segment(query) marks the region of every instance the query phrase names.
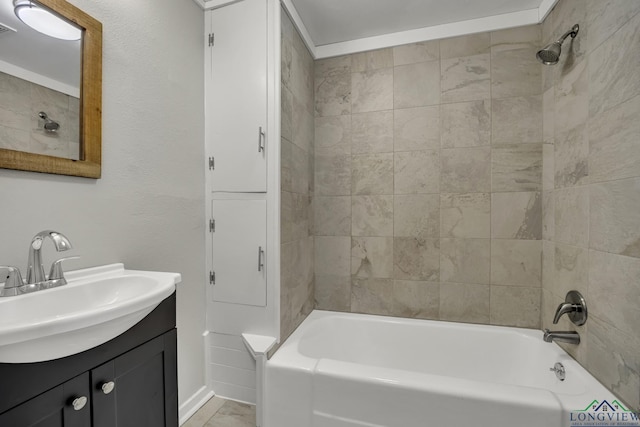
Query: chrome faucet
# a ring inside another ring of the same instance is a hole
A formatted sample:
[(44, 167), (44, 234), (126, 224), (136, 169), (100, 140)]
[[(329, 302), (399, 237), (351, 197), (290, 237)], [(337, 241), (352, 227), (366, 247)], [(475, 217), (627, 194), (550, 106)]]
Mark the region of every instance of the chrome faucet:
[[(580, 326), (585, 325), (587, 318), (587, 308), (585, 298), (577, 291), (573, 290), (568, 292), (565, 298), (565, 302), (559, 305), (554, 316), (553, 324), (557, 324), (562, 316), (567, 314), (569, 318), (575, 325)], [(551, 331), (545, 328), (544, 333), (543, 340), (550, 343), (555, 341), (576, 344), (580, 344), (580, 337), (577, 331)]]
[(32, 240), (29, 249), (27, 272), (26, 281), (23, 280), (20, 271), (17, 267), (7, 266), (0, 266), (0, 270), (6, 271), (6, 276), (4, 279), (4, 285), (0, 287), (0, 297), (4, 297), (15, 296), (36, 291), (64, 285), (67, 283), (62, 267), (62, 262), (67, 260), (80, 258), (76, 256), (59, 259), (52, 264), (50, 271), (49, 276), (45, 276), (44, 266), (42, 264), (41, 249), (46, 236), (52, 239), (57, 252), (66, 251), (73, 248), (68, 239), (63, 234), (50, 230), (45, 230), (35, 235)]
[(63, 234), (50, 230), (45, 230), (35, 235), (32, 240), (29, 249), (28, 261), (26, 277), (26, 285), (37, 284), (46, 281), (44, 266), (42, 265), (41, 248), (45, 238), (50, 237), (53, 242), (55, 247), (58, 252), (69, 250), (72, 246), (68, 239)]
[(572, 331), (550, 331), (549, 329), (545, 329), (543, 339), (546, 342), (550, 343), (555, 341), (560, 342), (564, 342), (572, 344), (580, 344), (580, 337), (578, 332)]

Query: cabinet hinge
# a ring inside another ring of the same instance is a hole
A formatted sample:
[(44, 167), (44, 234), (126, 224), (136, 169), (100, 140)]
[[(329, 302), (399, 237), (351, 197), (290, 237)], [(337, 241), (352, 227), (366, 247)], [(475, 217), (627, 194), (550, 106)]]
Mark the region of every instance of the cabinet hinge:
[(214, 33), (210, 33), (208, 36), (208, 45), (211, 46), (209, 47), (214, 46)]
[(209, 232), (215, 232), (215, 219), (210, 219), (209, 222)]
[(215, 168), (215, 162), (214, 157), (209, 157), (209, 168), (210, 170), (214, 170)]
[(216, 276), (215, 271), (210, 271), (209, 279), (210, 283), (211, 284), (215, 284), (215, 282)]

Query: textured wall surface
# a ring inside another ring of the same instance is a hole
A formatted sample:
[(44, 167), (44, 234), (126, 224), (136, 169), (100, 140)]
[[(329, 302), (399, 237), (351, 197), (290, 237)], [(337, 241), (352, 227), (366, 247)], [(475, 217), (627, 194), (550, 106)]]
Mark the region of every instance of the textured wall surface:
[(280, 326), (282, 343), (310, 312), (314, 304), (314, 259), (312, 202), (313, 198), (314, 134), (314, 92), (313, 83), (314, 61), (288, 16), (283, 9), (282, 18), (281, 62), (282, 66), (281, 115), (281, 272), (280, 304), (281, 320)]
[[(543, 222), (543, 272), (542, 327), (578, 330), (582, 340), (580, 346), (562, 345), (597, 378), (636, 410), (640, 408), (640, 225), (640, 54), (640, 2), (629, 0), (588, 1), (561, 0), (543, 24), (543, 38), (545, 43), (555, 40), (577, 22), (581, 27), (573, 43), (568, 39), (563, 46), (562, 58), (556, 66), (543, 68), (544, 109)], [(577, 328), (565, 318), (557, 325), (552, 325), (553, 313), (570, 289), (578, 289), (588, 302), (589, 318), (585, 326)]]
[[(0, 169), (0, 196), (5, 207), (1, 215), (1, 231), (0, 264), (16, 265), (25, 270), (29, 240), (40, 230), (51, 229), (63, 232), (75, 246), (71, 254), (81, 256), (80, 260), (67, 263), (68, 270), (120, 261), (132, 269), (181, 272), (183, 281), (177, 287), (178, 350), (180, 404), (204, 385), (204, 355), (202, 335), (205, 328), (204, 238), (205, 234), (204, 203), (203, 20), (202, 10), (191, 0), (130, 1), (120, 0), (101, 2), (86, 0), (70, 1), (103, 23), (103, 179), (96, 180)], [(58, 256), (50, 243), (46, 243), (43, 250), (46, 265)]]
[(317, 308), (325, 309), (538, 328), (540, 324), (542, 229), (542, 120), (541, 67), (534, 57), (542, 39), (540, 25), (401, 46), (318, 61), (315, 68), (315, 267)]
[[(0, 72), (0, 148), (9, 149), (72, 159), (78, 159), (80, 154), (79, 137), (79, 99), (61, 92), (42, 86), (12, 75)], [(44, 130), (45, 121), (37, 116), (41, 112), (45, 112), (50, 119), (60, 124), (58, 131), (51, 133)]]

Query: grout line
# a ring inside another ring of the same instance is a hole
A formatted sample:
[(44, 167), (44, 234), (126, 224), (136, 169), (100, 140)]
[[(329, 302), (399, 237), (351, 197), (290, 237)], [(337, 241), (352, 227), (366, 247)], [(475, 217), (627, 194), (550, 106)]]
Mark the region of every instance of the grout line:
[(493, 165), (494, 145), (493, 141), (494, 135), (493, 128), (494, 130), (494, 99), (493, 86), (492, 59), (493, 33), (490, 33), (489, 64), (489, 93), (490, 105), (489, 109), (490, 117), (490, 136), (489, 140), (490, 154), (490, 183), (489, 218), (489, 324), (492, 324), (492, 311), (491, 297), (493, 290), (492, 260), (493, 258), (493, 232), (492, 227), (493, 203)]

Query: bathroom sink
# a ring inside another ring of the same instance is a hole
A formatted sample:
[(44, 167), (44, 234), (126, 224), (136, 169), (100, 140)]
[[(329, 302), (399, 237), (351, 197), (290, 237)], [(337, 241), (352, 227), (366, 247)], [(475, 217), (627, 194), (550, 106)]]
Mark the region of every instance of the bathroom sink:
[(65, 274), (68, 284), (60, 287), (12, 297), (0, 298), (0, 363), (24, 363), (45, 361), (64, 357), (90, 349), (106, 342), (126, 331), (140, 321), (175, 290), (175, 285), (181, 281), (181, 274), (143, 271), (125, 270), (123, 264), (114, 264), (69, 272)]

